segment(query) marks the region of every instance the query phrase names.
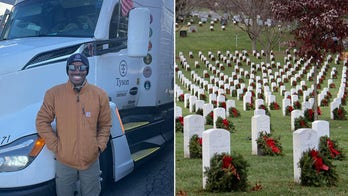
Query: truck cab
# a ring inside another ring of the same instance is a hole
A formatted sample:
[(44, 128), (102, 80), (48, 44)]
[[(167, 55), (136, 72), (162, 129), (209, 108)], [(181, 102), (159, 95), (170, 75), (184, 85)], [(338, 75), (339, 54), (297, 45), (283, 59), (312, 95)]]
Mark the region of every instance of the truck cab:
[(83, 53), (88, 57), (90, 64), (89, 73), (87, 77), (88, 82), (98, 86), (105, 90), (109, 95), (113, 124), (107, 150), (100, 155), (101, 171), (101, 179), (104, 185), (109, 181), (118, 181), (131, 172), (140, 164), (153, 156), (166, 144), (173, 141), (174, 130), (173, 126), (174, 114), (173, 90), (174, 86), (174, 69), (173, 0), (136, 0), (132, 1), (112, 0), (17, 0), (9, 13), (3, 16), (4, 25), (0, 36), (0, 89), (2, 93), (0, 99), (0, 195), (30, 195), (43, 192), (54, 193), (54, 154), (47, 149), (43, 141), (37, 134), (35, 126), (36, 115), (42, 103), (46, 90), (58, 84), (65, 83), (68, 79), (65, 69), (67, 57), (75, 53)]

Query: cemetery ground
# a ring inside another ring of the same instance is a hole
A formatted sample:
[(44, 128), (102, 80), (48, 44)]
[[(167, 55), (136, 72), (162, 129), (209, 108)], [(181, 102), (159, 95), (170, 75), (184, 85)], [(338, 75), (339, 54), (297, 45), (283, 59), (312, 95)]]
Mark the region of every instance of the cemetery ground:
[[(226, 100), (235, 100), (236, 107), (240, 112), (242, 116), (235, 118), (227, 117), (235, 126), (236, 131), (230, 134), (231, 148), (231, 152), (236, 152), (243, 155), (244, 159), (249, 163), (248, 174), (248, 182), (249, 186), (246, 192), (234, 192), (233, 195), (344, 195), (348, 194), (347, 183), (348, 185), (348, 157), (341, 161), (337, 160), (332, 160), (339, 177), (338, 185), (331, 187), (306, 187), (294, 182), (293, 155), (293, 132), (291, 129), (290, 116), (283, 116), (282, 109), (278, 110), (270, 110), (271, 134), (276, 137), (280, 135), (280, 141), (282, 145), (284, 156), (262, 156), (252, 155), (251, 142), (251, 119), (254, 114), (253, 110), (243, 111), (243, 101), (226, 93)], [(203, 70), (208, 68), (199, 59), (198, 52), (201, 51), (207, 58), (209, 50), (216, 56), (218, 51), (225, 55), (227, 51), (231, 51), (232, 55), (237, 49), (240, 53), (244, 49), (248, 49), (249, 58), (256, 63), (267, 62), (264, 56), (259, 59), (255, 58), (249, 48), (251, 45), (247, 35), (231, 24), (227, 25), (225, 30), (222, 30), (219, 23), (216, 23), (212, 32), (209, 28), (209, 24), (205, 24), (201, 27), (196, 23), (196, 32), (192, 33), (188, 33), (187, 37), (180, 37), (178, 31), (176, 35), (176, 64), (180, 71), (188, 78), (192, 80), (191, 71), (186, 70), (180, 65), (179, 52), (182, 52), (191, 68), (196, 73), (203, 78)], [(211, 193), (204, 190), (202, 186), (202, 159), (196, 159), (184, 158), (184, 134), (181, 132), (176, 132), (175, 143), (175, 173), (176, 177), (175, 182), (176, 195), (231, 195), (231, 193)], [(319, 107), (323, 114), (319, 116), (319, 120), (324, 120), (330, 122), (330, 138), (338, 141), (346, 155), (348, 151), (348, 120), (332, 120), (330, 117), (330, 106)], [(333, 67), (337, 68), (338, 78), (333, 80), (336, 87), (328, 89), (332, 95), (331, 101), (336, 97), (340, 84), (342, 72), (342, 60), (339, 64), (335, 64), (333, 60), (329, 65), (325, 80), (321, 85), (319, 91), (328, 86), (327, 82)], [(285, 50), (275, 50), (275, 61), (280, 63), (283, 68), (284, 62)], [(175, 105), (182, 108), (182, 117), (195, 113), (184, 107), (184, 102), (177, 100)], [(285, 97), (278, 92), (272, 92), (276, 97), (277, 102), (282, 108), (282, 101)], [(223, 73), (230, 76), (234, 69), (235, 63), (232, 62), (232, 67), (225, 66)], [(181, 84), (176, 71), (176, 83), (186, 94), (191, 92)], [(300, 80), (305, 82), (309, 88), (313, 82), (308, 81), (305, 74)], [(251, 69), (245, 62), (241, 62), (240, 68), (247, 70)], [(287, 92), (293, 88), (289, 82), (285, 84)], [(195, 61), (199, 61), (201, 68), (194, 68)], [(205, 131), (213, 127), (210, 125), (205, 125)], [(208, 97), (208, 92), (204, 91), (207, 98), (205, 102), (209, 102)], [(263, 71), (257, 71), (255, 75), (261, 75)], [(244, 83), (248, 84), (248, 79), (243, 77)], [(189, 52), (192, 52), (193, 58), (189, 58)], [(213, 65), (216, 62), (208, 58)], [(277, 71), (277, 68), (272, 68), (273, 72)], [(253, 190), (256, 186), (258, 190)], [(302, 95), (299, 100), (303, 99)], [(209, 75), (213, 75), (211, 71)]]

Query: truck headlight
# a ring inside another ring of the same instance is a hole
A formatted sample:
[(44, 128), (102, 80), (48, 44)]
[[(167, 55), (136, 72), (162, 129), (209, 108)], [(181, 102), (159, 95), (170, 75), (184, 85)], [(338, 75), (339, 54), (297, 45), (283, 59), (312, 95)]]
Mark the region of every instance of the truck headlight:
[(29, 165), (32, 162), (42, 149), (44, 145), (45, 144), (43, 139), (36, 134), (32, 135), (30, 135), (19, 139), (7, 145), (0, 147), (0, 172), (8, 172), (17, 171), (23, 169)]

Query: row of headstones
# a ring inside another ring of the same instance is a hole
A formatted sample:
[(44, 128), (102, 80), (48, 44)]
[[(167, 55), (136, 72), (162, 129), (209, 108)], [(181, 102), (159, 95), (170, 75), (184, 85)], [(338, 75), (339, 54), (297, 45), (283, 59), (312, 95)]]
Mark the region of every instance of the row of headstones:
[[(216, 75), (220, 76), (217, 78), (213, 77), (215, 76), (210, 76), (210, 82), (214, 81), (219, 82), (219, 87), (220, 87), (225, 83), (230, 83), (233, 82), (235, 86), (239, 84), (239, 80), (242, 76), (235, 73), (237, 72), (232, 72), (232, 77), (228, 77), (228, 75), (224, 75), (224, 73), (219, 70), (218, 69)], [(205, 78), (201, 78), (196, 74), (192, 70), (191, 75), (192, 76), (194, 81), (199, 80), (200, 80), (200, 85), (203, 86), (209, 83), (203, 79)], [(263, 82), (266, 83), (274, 78), (273, 75), (268, 75), (265, 73), (263, 73)], [(256, 78), (252, 73), (249, 81), (249, 85), (251, 84), (250, 83), (254, 82), (255, 77), (257, 81), (261, 80), (260, 76), (256, 76)], [(182, 63), (187, 64), (186, 60), (182, 53), (179, 54)], [(205, 64), (209, 65), (210, 69), (214, 70), (217, 68), (208, 62)], [(278, 85), (274, 82), (272, 82), (271, 85), (272, 89)], [(244, 73), (244, 75), (248, 74), (248, 71), (244, 71), (241, 67), (240, 72), (245, 72)], [(274, 77), (276, 77), (282, 72), (276, 72)], [(239, 70), (239, 69), (238, 65), (235, 65), (235, 70)], [(203, 70), (203, 75), (207, 74), (207, 70)], [(237, 79), (233, 79), (233, 76), (235, 76), (237, 75)], [(271, 74), (273, 70), (269, 70), (269, 74)], [(209, 55), (214, 56), (210, 54), (212, 52), (208, 52), (208, 54)], [(225, 84), (225, 89), (228, 88)], [(188, 55), (192, 56), (192, 53)], [(278, 80), (279, 83), (282, 80)], [(289, 71), (288, 75), (291, 74)], [(222, 81), (218, 81), (220, 80), (220, 77)], [(201, 56), (203, 56), (202, 53)], [(261, 64), (263, 67), (262, 63)]]
[[(239, 83), (239, 80), (234, 80), (230, 76), (227, 85), (224, 80), (220, 80), (214, 83), (218, 85), (211, 84), (212, 82), (211, 80), (209, 84), (209, 82), (201, 78), (198, 80), (202, 80), (201, 81), (199, 86), (195, 85), (191, 80), (185, 77), (183, 73), (180, 70), (178, 73), (178, 77), (182, 84), (188, 88), (192, 87), (190, 91), (199, 91), (200, 95), (204, 93), (202, 86), (206, 86), (209, 92), (216, 92), (220, 90), (225, 93), (228, 89), (231, 95), (234, 90), (237, 90), (237, 96), (239, 99), (239, 94), (243, 94), (243, 89), (246, 88), (245, 83)], [(305, 81), (301, 81), (301, 84), (296, 86), (296, 89), (292, 88), (290, 93), (291, 95), (296, 94), (306, 85)], [(272, 82), (271, 87), (267, 86), (264, 86), (264, 89), (266, 92), (271, 91), (273, 92), (276, 86), (276, 82)], [(313, 85), (307, 90), (303, 90), (304, 99), (312, 93), (314, 87)], [(286, 88), (283, 84), (280, 88), (280, 94), (285, 97), (289, 96), (283, 92), (287, 92)], [(324, 88), (322, 92), (320, 97), (319, 104), (325, 96), (328, 91), (328, 88)], [(262, 85), (258, 82), (256, 85), (256, 93), (261, 93), (261, 89)], [(248, 85), (247, 90), (252, 92), (253, 88), (250, 84), (254, 82), (251, 78)], [(193, 74), (193, 80), (196, 81), (200, 77), (196, 75), (198, 74)], [(333, 79), (329, 79), (328, 81), (329, 87), (333, 83)], [(344, 90), (346, 88), (343, 86), (339, 86)], [(234, 86), (230, 86), (231, 82), (234, 83)], [(219, 79), (213, 78), (213, 82), (214, 81)], [(236, 86), (239, 86), (238, 89)]]
[[(209, 96), (209, 103), (207, 103), (203, 100), (199, 100), (196, 96), (189, 94), (184, 94), (184, 107), (189, 109), (189, 112), (192, 113), (196, 112), (202, 108), (204, 117), (208, 115), (215, 108), (219, 107), (220, 103), (226, 103), (226, 116), (228, 117), (230, 116), (229, 112), (229, 108), (236, 108), (235, 100), (226, 100), (225, 95), (220, 95), (216, 96), (215, 94), (210, 94), (213, 96)], [(294, 120), (299, 117), (304, 116), (304, 111), (308, 109), (312, 109), (314, 104), (314, 98), (310, 98), (309, 100), (302, 103), (302, 110), (294, 110), (292, 117), (292, 130), (294, 127)], [(291, 95), (291, 100), (285, 97), (282, 102), (282, 112), (284, 117), (286, 114), (286, 108), (294, 104), (294, 102), (291, 105), (291, 101), (296, 101), (297, 95)], [(333, 110), (341, 105), (341, 100), (337, 98), (330, 104), (330, 115), (333, 120)], [(259, 109), (260, 106), (265, 104), (263, 99), (255, 99), (255, 109)], [(176, 116), (182, 116), (182, 109), (179, 107), (178, 111), (180, 111), (180, 115)], [(244, 104), (243, 110), (246, 110), (246, 104)], [(244, 99), (244, 103), (250, 103), (245, 99)], [(213, 101), (216, 101), (215, 105), (214, 106)], [(248, 97), (247, 94), (244, 98)], [(215, 97), (215, 99), (211, 98)]]
[[(305, 91), (304, 94), (304, 100), (302, 104), (303, 105), (304, 105), (303, 110), (310, 108), (312, 106), (306, 107), (306, 105), (313, 105), (311, 104), (307, 104), (305, 100), (307, 96), (311, 93), (312, 89), (308, 90), (310, 91)], [(321, 94), (319, 94), (318, 98), (319, 104), (324, 97), (327, 92), (327, 88), (324, 88), (324, 89)], [(295, 91), (296, 93), (295, 89), (291, 89), (291, 94), (293, 99), (291, 99), (293, 103), (297, 101)], [(272, 95), (270, 99), (268, 99), (268, 91), (266, 91), (266, 101), (269, 104), (275, 101), (273, 96)], [(341, 84), (340, 91), (341, 97), (343, 96), (345, 88)], [(248, 103), (250, 103), (250, 98), (248, 94), (244, 97), (244, 100)], [(283, 104), (284, 108), (283, 106), (283, 115), (285, 115), (284, 109), (285, 110), (286, 106), (288, 106), (287, 101), (285, 100), (282, 101), (286, 104), (285, 105)], [(285, 90), (285, 86), (281, 86), (281, 95)], [(243, 93), (242, 89), (238, 89), (237, 94), (241, 94)], [(180, 71), (178, 74), (179, 79), (180, 77), (181, 79), (183, 75)], [(216, 86), (215, 85), (213, 90), (217, 90), (220, 88)], [(303, 80), (301, 83), (301, 85), (302, 87), (305, 83)], [(211, 89), (212, 84), (208, 84), (209, 87), (207, 88)], [(230, 90), (231, 94), (234, 89), (233, 86)], [(205, 91), (202, 89), (200, 89), (200, 93), (202, 93)], [(285, 92), (285, 99), (289, 96), (286, 93)], [(344, 76), (342, 76), (342, 80), (346, 81)], [(333, 104), (330, 105), (335, 106), (337, 105), (336, 102)], [(224, 84), (224, 87), (228, 86), (228, 84)], [(330, 79), (329, 80), (329, 85), (331, 80), (332, 83), (332, 79)], [(248, 87), (249, 91), (251, 89), (250, 86)], [(244, 103), (244, 109), (246, 104), (247, 103)], [(344, 73), (341, 75), (345, 75), (345, 72), (342, 72)], [(260, 90), (258, 87), (257, 91)], [(300, 86), (297, 86), (297, 90), (298, 88)], [(238, 95), (237, 97), (239, 98), (240, 96)], [(267, 100), (271, 100), (272, 101), (267, 101)], [(193, 88), (190, 90), (194, 89), (196, 88)], [(334, 109), (336, 108), (332, 108), (332, 110)], [(223, 81), (219, 81), (222, 82), (223, 84)], [(188, 85), (192, 85), (192, 82), (191, 84)], [(237, 84), (239, 83), (237, 82), (236, 82)], [(195, 84), (194, 87), (196, 87)], [(313, 87), (314, 86), (310, 87), (313, 88)]]
[[(240, 88), (236, 90), (237, 98), (239, 100), (243, 99), (243, 108), (245, 112), (246, 110), (246, 105), (252, 103), (252, 94), (251, 92), (253, 89), (252, 85), (248, 87), (248, 91), (244, 92), (245, 83), (242, 83)], [(197, 95), (199, 99), (200, 95), (204, 94), (205, 90), (194, 84), (188, 79), (179, 71), (178, 74), (178, 78), (182, 78), (182, 85), (188, 89), (190, 89), (192, 95)], [(224, 97), (223, 100), (219, 99), (219, 96), (222, 96), (226, 94), (225, 90), (218, 87), (211, 84), (208, 84), (208, 90), (214, 93), (210, 93), (209, 96), (209, 104), (213, 101), (222, 102), (224, 101)], [(265, 96), (266, 103), (269, 105), (274, 102), (276, 102), (276, 96), (272, 94), (268, 86), (264, 86), (264, 89), (263, 89)], [(178, 86), (176, 86), (176, 88), (175, 97), (178, 99), (180, 95), (181, 95), (185, 92)], [(262, 86), (261, 84), (257, 84), (256, 91), (256, 95), (262, 93)], [(232, 96), (233, 92), (236, 88), (232, 87), (230, 89), (230, 96)], [(185, 94), (185, 100), (189, 98), (190, 94), (188, 93), (189, 94)], [(218, 92), (218, 95), (216, 95), (215, 92)]]
[[(282, 75), (283, 78), (278, 78), (284, 70), (280, 68), (279, 72), (275, 72), (274, 77), (269, 64), (267, 64), (267, 68), (262, 61), (261, 65), (263, 69), (268, 69), (268, 75), (265, 73), (263, 73), (263, 77), (264, 83), (271, 82), (272, 89), (278, 85), (283, 91), (285, 87), (279, 85), (280, 82), (284, 82), (284, 78), (291, 78), (291, 82), (297, 80), (302, 75), (305, 68), (310, 61), (306, 62), (302, 70), (299, 71), (299, 74), (295, 74), (295, 77), (291, 77), (293, 75), (292, 74), (301, 63), (302, 58), (295, 63), (295, 67), (290, 69), (287, 73)], [(241, 76), (239, 73), (237, 80), (232, 79), (236, 74), (236, 72), (232, 72), (232, 77), (229, 77), (219, 70), (215, 73), (220, 77), (216, 79), (214, 76), (210, 76), (210, 83), (213, 79), (217, 81), (221, 78), (221, 83), (230, 83), (233, 81), (237, 86), (238, 80)], [(324, 74), (328, 66), (328, 62), (327, 60), (318, 75), (317, 81), (319, 82), (320, 79)], [(334, 67), (331, 72), (331, 77), (328, 81), (328, 88), (333, 82), (333, 77), (337, 72), (336, 68)], [(207, 61), (205, 61), (208, 68), (213, 71), (217, 68), (212, 65)], [(181, 61), (185, 64), (187, 64), (186, 59), (182, 53), (179, 54)], [(313, 67), (307, 75), (307, 80), (312, 76), (314, 72), (314, 68)], [(249, 82), (249, 86), (254, 80), (255, 76), (252, 73)], [(199, 78), (201, 86), (208, 84), (201, 78)], [(192, 75), (195, 82), (196, 80), (197, 74), (194, 74), (194, 70), (191, 74)], [(291, 64), (288, 62), (284, 67), (285, 70), (288, 69)], [(241, 68), (239, 72), (244, 72), (244, 75), (250, 73)], [(297, 90), (306, 83), (303, 81), (300, 86), (298, 84), (296, 87)], [(206, 59), (202, 53), (203, 52), (199, 52), (201, 59)], [(235, 67), (235, 70), (239, 70), (238, 63)], [(277, 78), (277, 83), (271, 81), (275, 78)], [(220, 51), (218, 51), (219, 58), (222, 56)], [(280, 67), (280, 63), (278, 61), (277, 65), (278, 69)], [(208, 55), (215, 58), (209, 51)], [(203, 76), (207, 73), (207, 70), (204, 70)], [(256, 77), (256, 81), (259, 81), (261, 79)], [(192, 51), (188, 55), (193, 56)], [(218, 65), (219, 60), (215, 65)], [(226, 53), (230, 54), (228, 50)], [(328, 57), (328, 61), (329, 59), (332, 57)], [(221, 84), (217, 85), (221, 87)], [(243, 56), (245, 53), (243, 51)], [(338, 57), (336, 55), (336, 60)], [(205, 83), (206, 84), (202, 84), (202, 82)], [(195, 65), (198, 62), (196, 61)], [(225, 87), (226, 90), (226, 84)], [(225, 58), (227, 57), (222, 57)], [(252, 67), (253, 70), (253, 66)]]
[[(343, 99), (346, 93), (346, 88), (347, 78), (346, 71), (347, 73), (347, 68), (345, 65), (342, 69), (341, 81), (340, 83), (339, 90), (337, 94), (337, 96), (334, 100), (334, 101), (330, 103), (331, 115), (331, 119), (335, 119), (334, 118), (333, 110), (341, 106), (342, 102), (342, 97)], [(318, 99), (323, 96), (321, 95), (319, 95)]]
[[(213, 128), (214, 129), (205, 130), (203, 117), (200, 115), (189, 115), (184, 118), (184, 158), (190, 158), (189, 143), (191, 137), (195, 134), (202, 138), (202, 169), (204, 174), (205, 168), (210, 168), (210, 159), (217, 153), (226, 153), (230, 154), (231, 144), (230, 132), (226, 130)], [(329, 123), (326, 121), (316, 121), (312, 123), (312, 129), (300, 129), (293, 132), (293, 159), (294, 177), (294, 181), (300, 183), (300, 179), (301, 169), (298, 164), (303, 152), (309, 149), (318, 149), (320, 136), (329, 136)], [(252, 118), (252, 155), (258, 155), (258, 147), (256, 141), (260, 132), (265, 132), (270, 133), (270, 120), (268, 116), (263, 113), (265, 112), (260, 110)], [(203, 188), (205, 188), (207, 178), (203, 174)]]
[[(203, 104), (202, 108), (199, 109), (203, 109), (203, 116), (202, 114), (204, 125), (206, 120), (205, 118), (208, 114), (209, 115), (212, 111), (214, 115), (213, 118), (213, 127), (216, 128), (216, 120), (220, 117), (223, 119), (225, 119), (230, 116), (229, 111), (230, 110), (223, 108), (224, 107), (219, 107), (213, 108), (215, 107), (211, 104)], [(182, 108), (178, 106), (175, 106), (175, 118), (184, 116), (183, 115), (182, 110)], [(228, 100), (227, 103), (227, 108), (235, 107), (233, 100)]]
[[(226, 103), (226, 107), (227, 109), (220, 107), (216, 107), (215, 109), (213, 105), (208, 103), (204, 103), (199, 101), (200, 105), (197, 105), (196, 110), (201, 109), (203, 110), (203, 123), (205, 124), (206, 119), (204, 118), (208, 115), (209, 115), (212, 111), (214, 115), (213, 122), (213, 127), (216, 128), (216, 121), (219, 116), (223, 119), (230, 116), (229, 112), (229, 108), (234, 107), (235, 107), (235, 103), (234, 100), (228, 100)], [(304, 117), (304, 111), (302, 110), (293, 110), (291, 113), (291, 131), (294, 131), (295, 127), (295, 120), (300, 117)], [(180, 117), (182, 117), (182, 108), (176, 105), (175, 110), (175, 118)], [(261, 109), (258, 109), (258, 106), (254, 111), (254, 115), (258, 115), (265, 114), (265, 110)], [(263, 103), (261, 99), (257, 100), (256, 104), (262, 105)], [(263, 121), (265, 122), (269, 122), (270, 120), (263, 119), (261, 122)], [(269, 128), (265, 128), (264, 131), (270, 130)], [(269, 119), (269, 116), (265, 115), (268, 117), (264, 117)]]
[[(216, 22), (217, 24), (216, 19), (212, 21), (210, 21), (209, 26), (210, 31), (214, 31), (214, 27)], [(202, 20), (204, 21), (199, 21), (198, 24), (201, 28), (205, 22), (206, 23), (205, 19)], [(193, 23), (194, 22), (190, 21), (186, 23), (186, 25), (187, 27), (191, 27)], [(226, 24), (228, 23), (222, 23), (221, 25), (221, 29), (224, 30), (226, 29)], [(178, 29), (179, 25), (178, 23), (174, 24), (176, 25), (176, 29), (177, 27)]]
[[(226, 103), (227, 113), (227, 117), (229, 117), (229, 108), (235, 107), (235, 100), (227, 100), (226, 102), (226, 97), (223, 95), (209, 94), (209, 103), (207, 103), (203, 100), (199, 100), (196, 96), (186, 93), (184, 96), (184, 107), (189, 109), (191, 113), (195, 112), (199, 109), (203, 109), (203, 114), (207, 115), (211, 112), (214, 107), (219, 107), (220, 103)], [(283, 99), (282, 104), (282, 112), (284, 117), (286, 114), (286, 110), (288, 106), (294, 106), (295, 102), (298, 101), (298, 96), (292, 93), (290, 100), (287, 96)], [(303, 117), (304, 111), (308, 109), (313, 109), (314, 102), (314, 98), (310, 98), (307, 102), (305, 99), (302, 103), (302, 110), (301, 112)], [(341, 105), (341, 99), (335, 98), (333, 102), (330, 105), (330, 111), (331, 119), (333, 119), (333, 110)], [(251, 103), (251, 93), (247, 92), (243, 99), (243, 110), (246, 111), (247, 103)], [(258, 109), (261, 105), (265, 105), (264, 99), (255, 99), (255, 109)], [(274, 95), (271, 95), (268, 104), (268, 108), (272, 102), (276, 102)], [(182, 93), (182, 90), (177, 93)], [(215, 105), (212, 104), (215, 102)], [(181, 87), (176, 87), (179, 88)]]
[[(298, 74), (295, 74), (295, 77), (292, 77), (297, 68), (300, 66), (303, 61), (302, 58), (296, 62), (294, 67), (292, 68), (289, 60), (285, 66), (284, 64), (284, 69), (280, 67), (280, 62), (277, 62), (277, 67), (279, 70), (279, 72), (275, 72), (273, 77), (273, 75), (270, 63), (266, 64), (261, 62), (262, 71), (268, 70), (268, 77), (266, 73), (263, 73), (263, 78), (268, 78), (269, 83), (272, 79), (277, 78), (277, 83), (284, 82), (284, 78), (290, 78), (292, 82), (297, 80), (301, 76), (308, 65), (310, 61), (305, 62), (305, 66), (300, 70)], [(215, 66), (212, 65), (202, 53), (200, 50), (199, 55), (201, 59), (211, 71), (216, 74), (224, 74), (215, 68), (220, 68), (224, 65), (218, 61), (215, 62)], [(325, 71), (328, 67), (328, 62), (331, 57), (328, 57), (328, 60), (324, 64), (324, 65), (319, 73), (317, 78), (318, 82), (322, 76), (326, 73)], [(218, 53), (219, 59), (221, 59), (229, 65), (230, 63), (227, 57), (223, 56), (219, 50)], [(180, 52), (179, 55), (181, 63), (186, 64), (184, 65), (189, 66), (182, 52)], [(314, 68), (313, 67), (307, 75), (307, 80), (312, 76), (314, 72)], [(209, 50), (208, 55), (211, 59), (215, 60), (214, 55)], [(336, 68), (333, 68), (331, 72), (331, 79), (336, 73)], [(248, 75), (250, 73), (241, 68), (239, 71), (245, 73), (241, 75)], [(255, 70), (254, 66), (255, 64), (251, 62), (251, 74)], [(250, 59), (245, 56), (243, 51), (243, 59), (247, 58), (246, 61), (250, 63)], [(235, 65), (235, 70), (239, 70), (238, 65), (240, 60), (237, 60), (237, 65)], [(236, 51), (237, 55), (229, 58), (233, 58), (234, 62), (238, 55), (238, 51)], [(328, 85), (333, 83), (332, 79), (328, 81)], [(227, 51), (227, 56), (231, 56), (231, 52)], [(260, 68), (260, 64), (256, 64), (255, 68)], [(284, 72), (283, 70), (289, 70), (284, 74), (280, 74)], [(191, 57), (193, 56), (192, 52), (188, 52)], [(198, 63), (198, 61), (195, 61), (195, 67)], [(254, 79), (253, 73), (250, 79)], [(232, 76), (236, 75), (235, 71)], [(224, 78), (226, 83), (228, 81)], [(274, 86), (278, 84), (272, 84)], [(338, 57), (336, 55), (336, 60)], [(205, 76), (206, 69), (204, 74)]]
[[(235, 107), (235, 100), (226, 100), (225, 95), (221, 94), (218, 95), (214, 94), (209, 94), (209, 102), (206, 104), (204, 100), (200, 100), (197, 96), (187, 93), (184, 96), (184, 107), (189, 109), (191, 113), (195, 112), (199, 109), (203, 109), (203, 114), (209, 114), (214, 107), (219, 107), (220, 103), (226, 102), (227, 114), (227, 118), (229, 115), (228, 108)], [(282, 112), (284, 117), (286, 114), (286, 110), (288, 106), (294, 106), (296, 101), (298, 101), (298, 97), (295, 93), (291, 94), (288, 92), (284, 92), (285, 97), (282, 101)], [(302, 103), (302, 117), (304, 111), (308, 109), (313, 109), (314, 102), (314, 98), (310, 98), (307, 102), (304, 95), (304, 99)], [(333, 120), (333, 110), (341, 105), (341, 99), (336, 97), (330, 105), (330, 115)], [(250, 92), (246, 92), (243, 98), (243, 110), (246, 111), (247, 103), (251, 104), (251, 98), (252, 96)], [(261, 105), (265, 105), (264, 99), (255, 99), (255, 109), (258, 109)], [(269, 108), (272, 102), (276, 102), (275, 95), (267, 95), (269, 102), (266, 102)], [(180, 86), (176, 86), (176, 97), (183, 94), (183, 90), (180, 89)], [(318, 98), (319, 104), (321, 99), (321, 93)], [(328, 89), (324, 89), (324, 93), (328, 91)], [(290, 95), (291, 99), (288, 98)], [(215, 105), (212, 104), (215, 103)]]
[[(226, 108), (236, 107), (235, 104), (235, 100), (227, 100), (225, 95), (224, 94), (220, 94), (216, 95), (215, 93), (213, 94), (209, 94), (209, 102), (207, 103), (203, 100), (201, 100), (196, 96), (189, 93), (185, 93), (187, 94), (184, 94), (184, 107), (189, 109), (190, 113), (195, 112), (199, 109), (201, 109), (210, 108), (218, 107), (222, 103), (226, 103)], [(244, 96), (243, 97), (243, 110), (246, 111), (247, 109), (247, 103), (251, 104), (252, 102), (252, 96), (251, 92), (246, 92)], [(263, 99), (256, 99), (255, 104), (255, 109), (258, 109), (260, 105), (265, 105), (265, 103)], [(276, 99), (274, 95), (267, 95), (269, 101), (267, 102), (269, 107), (271, 103), (276, 102)], [(181, 90), (179, 86), (175, 87), (177, 88), (176, 95), (182, 95), (183, 91)], [(204, 104), (210, 105), (204, 108)], [(227, 116), (229, 116), (228, 113)]]

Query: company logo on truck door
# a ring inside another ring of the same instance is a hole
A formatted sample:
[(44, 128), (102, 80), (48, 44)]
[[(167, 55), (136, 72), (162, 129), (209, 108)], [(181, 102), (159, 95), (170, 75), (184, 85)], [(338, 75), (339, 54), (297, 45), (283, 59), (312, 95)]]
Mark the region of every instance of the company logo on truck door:
[(122, 60), (119, 65), (119, 72), (122, 77), (125, 77), (127, 74), (128, 69), (127, 62), (124, 60)]
[(128, 87), (129, 83), (129, 80), (127, 79), (123, 79), (123, 77), (127, 76), (128, 68), (127, 62), (124, 60), (122, 60), (119, 65), (119, 73), (121, 77), (122, 78), (116, 78), (116, 86), (119, 87), (125, 86), (127, 85)]
[(129, 85), (129, 80), (128, 79), (124, 79), (116, 78), (116, 86), (121, 87), (127, 85)]

